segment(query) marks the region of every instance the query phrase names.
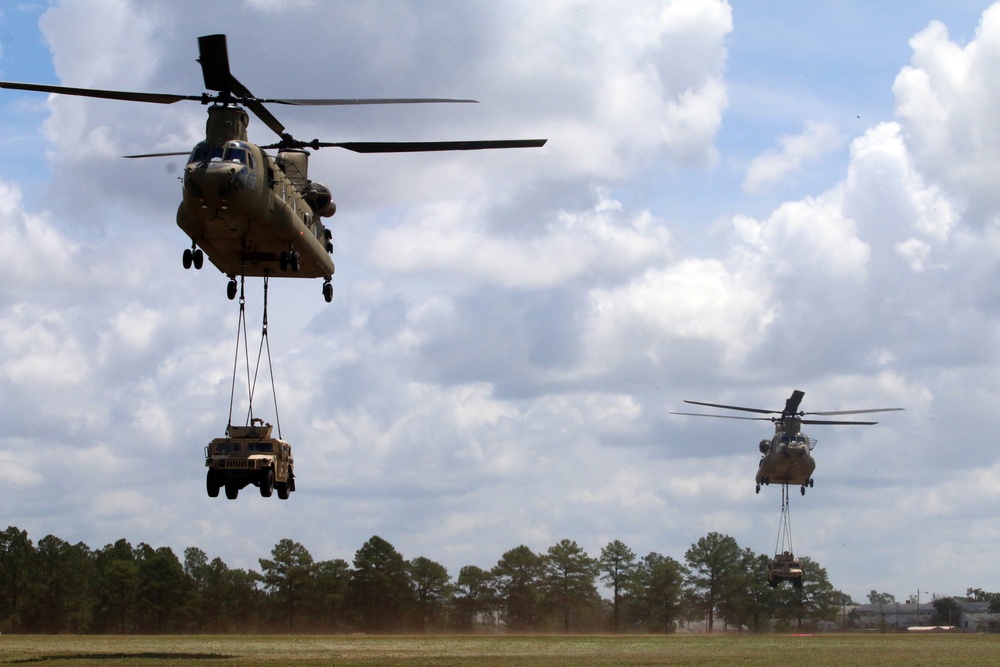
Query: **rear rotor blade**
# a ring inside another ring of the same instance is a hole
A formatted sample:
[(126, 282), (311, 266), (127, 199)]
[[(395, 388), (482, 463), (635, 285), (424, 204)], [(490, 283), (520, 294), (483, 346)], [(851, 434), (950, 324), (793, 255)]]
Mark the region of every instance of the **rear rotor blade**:
[(829, 416), (838, 415), (859, 414), (883, 412), (898, 411), (903, 411), (906, 409), (900, 408), (881, 408), (877, 409), (868, 409), (852, 410), (834, 411), (812, 412), (805, 412), (804, 415), (816, 415)]
[(279, 136), (285, 136), (285, 129), (281, 122), (274, 116), (258, 101), (252, 99), (245, 101), (247, 108)]
[(198, 61), (202, 67), (204, 81), (206, 89), (227, 93), (232, 92), (232, 86), (233, 78), (230, 71), (225, 34), (217, 34), (199, 37), (199, 56)]
[(710, 403), (687, 400), (683, 402), (686, 403), (726, 409), (743, 411), (764, 414), (782, 414), (778, 411), (744, 407)]
[(793, 390), (793, 392), (789, 399), (786, 400), (786, 405), (784, 410), (782, 413), (784, 417), (794, 416), (798, 411), (801, 401), (804, 396), (804, 392), (797, 390)]
[(128, 91), (117, 91), (27, 83), (9, 82), (0, 82), (0, 88), (41, 92), (79, 96), (102, 99), (106, 99), (164, 104), (170, 104), (184, 100), (202, 101), (202, 96), (193, 96), (136, 92)]
[(436, 98), (334, 98), (332, 99), (262, 99), (261, 102), (268, 103), (303, 106), (378, 105), (403, 104), (426, 104), (449, 103), (480, 103), (476, 100), (466, 99)]
[(729, 415), (719, 415), (698, 413), (672, 412), (668, 414), (678, 415), (704, 417), (731, 419), (742, 420), (767, 421), (774, 421), (776, 418), (760, 417), (745, 417)]

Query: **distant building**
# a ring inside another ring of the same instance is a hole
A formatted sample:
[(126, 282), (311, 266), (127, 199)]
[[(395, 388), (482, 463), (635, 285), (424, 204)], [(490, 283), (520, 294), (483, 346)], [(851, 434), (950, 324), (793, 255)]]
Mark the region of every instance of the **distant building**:
[(853, 611), (854, 624), (856, 628), (869, 629), (905, 630), (911, 627), (925, 627), (930, 625), (935, 612), (933, 604), (928, 602), (924, 603), (894, 602), (858, 605)]
[(851, 612), (854, 627), (860, 629), (903, 630), (929, 630), (941, 627), (949, 628), (953, 627), (964, 632), (976, 633), (993, 632), (1000, 632), (1000, 613), (990, 613), (988, 601), (966, 601), (958, 600), (958, 618), (951, 619), (940, 626), (931, 624), (936, 611), (932, 601), (918, 604), (909, 602), (857, 605)]
[(957, 623), (958, 627), (964, 632), (970, 632), (991, 633), (1000, 632), (1000, 614), (990, 612), (989, 608), (991, 603), (987, 601), (960, 601), (959, 606), (961, 613)]

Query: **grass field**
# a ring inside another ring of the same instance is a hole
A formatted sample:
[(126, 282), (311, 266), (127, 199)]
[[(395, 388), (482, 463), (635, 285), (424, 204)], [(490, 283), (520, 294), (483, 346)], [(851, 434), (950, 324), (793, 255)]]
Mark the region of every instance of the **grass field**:
[(809, 636), (766, 635), (748, 636), (367, 636), (32, 636), (3, 635), (0, 639), (0, 664), (51, 664), (55, 667), (98, 665), (156, 667), (235, 665), (289, 666), (326, 665), (351, 666), (477, 666), (567, 667), (653, 665), (793, 666), (898, 665), (1000, 665), (1000, 635), (821, 635)]

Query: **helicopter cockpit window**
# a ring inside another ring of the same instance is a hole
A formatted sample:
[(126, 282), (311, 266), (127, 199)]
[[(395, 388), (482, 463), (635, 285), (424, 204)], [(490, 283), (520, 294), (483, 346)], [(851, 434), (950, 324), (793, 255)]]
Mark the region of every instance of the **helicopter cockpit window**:
[(200, 163), (209, 161), (222, 159), (223, 155), (223, 147), (212, 147), (206, 142), (201, 142), (195, 146), (189, 159), (189, 163)]
[(230, 142), (225, 145), (224, 153), (221, 157), (222, 161), (248, 165), (252, 170), (254, 167), (253, 153), (249, 150), (249, 146), (240, 142)]
[(240, 148), (233, 148), (231, 147), (226, 149), (223, 159), (226, 162), (234, 162), (242, 164), (246, 164), (247, 160), (247, 155), (246, 151)]

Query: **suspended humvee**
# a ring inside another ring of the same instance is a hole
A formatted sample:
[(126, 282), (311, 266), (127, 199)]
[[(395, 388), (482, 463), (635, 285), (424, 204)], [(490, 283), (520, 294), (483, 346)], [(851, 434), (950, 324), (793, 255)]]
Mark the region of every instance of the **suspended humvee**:
[(780, 582), (784, 580), (790, 581), (795, 588), (802, 588), (803, 582), (803, 572), (800, 561), (796, 560), (793, 554), (785, 550), (782, 554), (778, 555), (770, 562), (768, 567), (769, 579), (769, 584), (772, 588), (777, 587)]
[(288, 499), (290, 492), (295, 491), (292, 453), (290, 445), (282, 440), (271, 437), (272, 425), (254, 417), (250, 426), (227, 426), (227, 437), (213, 439), (205, 449), (206, 465), (208, 469), (206, 482), (208, 495), (213, 498), (219, 496), (219, 491), (224, 488), (227, 499), (236, 499), (240, 489), (250, 485), (258, 486), (262, 497), (270, 497), (275, 489), (280, 499)]

